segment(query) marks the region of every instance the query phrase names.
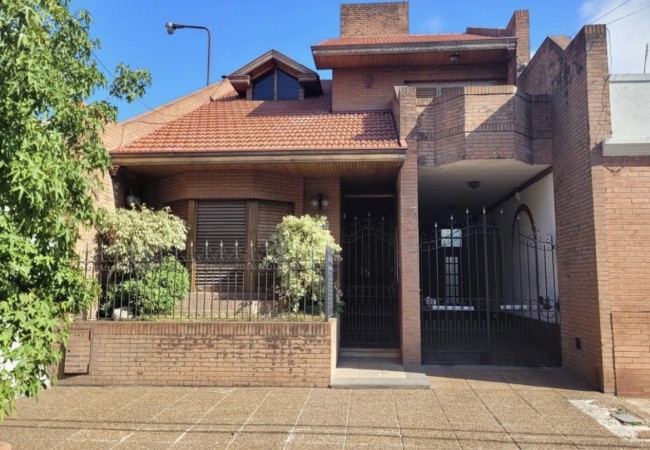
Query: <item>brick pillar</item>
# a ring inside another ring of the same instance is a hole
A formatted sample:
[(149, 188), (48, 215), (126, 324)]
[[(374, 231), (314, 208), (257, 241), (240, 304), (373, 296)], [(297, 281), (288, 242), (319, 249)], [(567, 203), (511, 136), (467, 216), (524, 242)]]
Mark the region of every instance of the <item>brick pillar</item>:
[(419, 254), (418, 191), (417, 162), (417, 143), (413, 135), (417, 125), (416, 94), (415, 88), (406, 86), (397, 88), (393, 102), (393, 112), (401, 142), (408, 147), (406, 157), (398, 177), (396, 189), (397, 195), (398, 223), (399, 276), (401, 352), (403, 364), (417, 364), (421, 363)]
[(413, 148), (408, 150), (404, 164), (401, 168), (396, 187), (398, 203), (398, 233), (399, 275), (401, 354), (403, 364), (421, 364), (420, 291), (419, 268), (419, 232), (418, 215), (417, 152), (414, 145)]

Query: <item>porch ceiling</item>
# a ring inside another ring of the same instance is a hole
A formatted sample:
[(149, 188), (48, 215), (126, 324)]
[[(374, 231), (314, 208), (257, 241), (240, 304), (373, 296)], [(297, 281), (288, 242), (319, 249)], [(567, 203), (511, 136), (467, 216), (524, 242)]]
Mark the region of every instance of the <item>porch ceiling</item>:
[(157, 164), (129, 163), (118, 165), (134, 175), (151, 179), (161, 178), (185, 172), (244, 170), (256, 170), (279, 173), (293, 176), (312, 177), (322, 178), (327, 177), (336, 177), (349, 178), (361, 183), (368, 183), (378, 180), (393, 179), (397, 174), (402, 164), (401, 160), (374, 161), (328, 162), (262, 162), (252, 163), (248, 162), (218, 163), (211, 162), (201, 163)]
[[(418, 172), (419, 207), (420, 223), (426, 227), (432, 226), (435, 221), (447, 222), (453, 207), (454, 217), (460, 219), (468, 208), (471, 214), (479, 213), (483, 207), (490, 207), (514, 190), (550, 166), (546, 165), (529, 165), (516, 160), (469, 160), (437, 167), (421, 167)], [(467, 185), (471, 181), (480, 181), (480, 186), (474, 190)]]

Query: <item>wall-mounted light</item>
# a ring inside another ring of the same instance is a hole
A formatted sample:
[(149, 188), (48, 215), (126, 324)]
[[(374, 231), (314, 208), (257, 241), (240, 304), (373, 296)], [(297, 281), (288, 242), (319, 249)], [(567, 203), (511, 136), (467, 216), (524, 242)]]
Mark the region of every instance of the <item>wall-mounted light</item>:
[(138, 198), (130, 189), (125, 199), (126, 206), (132, 208), (140, 208), (142, 205), (140, 198)]
[(317, 210), (320, 215), (324, 210), (326, 210), (329, 205), (329, 201), (326, 196), (322, 193), (318, 193), (310, 202), (312, 207)]
[(457, 63), (460, 59), (460, 54), (457, 52), (453, 52), (449, 58), (450, 63)]
[(470, 189), (475, 190), (479, 188), (481, 184), (480, 181), (471, 181), (467, 183), (467, 184)]

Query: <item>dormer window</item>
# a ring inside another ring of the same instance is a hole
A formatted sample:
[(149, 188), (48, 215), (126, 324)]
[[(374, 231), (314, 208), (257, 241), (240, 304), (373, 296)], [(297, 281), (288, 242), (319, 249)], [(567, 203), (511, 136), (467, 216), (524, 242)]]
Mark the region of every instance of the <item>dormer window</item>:
[(299, 99), (300, 86), (298, 80), (287, 73), (281, 70), (276, 67), (252, 81), (252, 100), (295, 100)]
[(300, 100), (310, 97), (320, 96), (323, 92), (319, 75), (314, 71), (300, 64), (275, 50), (271, 50), (228, 76), (229, 81), (240, 96), (249, 100)]

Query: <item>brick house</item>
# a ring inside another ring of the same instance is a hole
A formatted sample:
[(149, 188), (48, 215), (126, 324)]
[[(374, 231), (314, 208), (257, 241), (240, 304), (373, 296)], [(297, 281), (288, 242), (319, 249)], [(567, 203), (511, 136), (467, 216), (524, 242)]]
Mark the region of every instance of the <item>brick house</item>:
[[(516, 11), (505, 28), (468, 28), (464, 34), (409, 35), (408, 2), (341, 5), (341, 36), (311, 46), (316, 68), (333, 70), (331, 81), (273, 49), (216, 84), (110, 129), (106, 136), (114, 164), (107, 203), (121, 208), (129, 190), (154, 207), (168, 206), (190, 224), (190, 242), (212, 247), (244, 241), (260, 249), (284, 214), (319, 214), (326, 215), (332, 235), (344, 248), (338, 278), (347, 304), (338, 324), (341, 346), (397, 348), (404, 364), (439, 363), (562, 365), (598, 389), (623, 395), (650, 396), (650, 323), (650, 235), (650, 159), (643, 136), (631, 143), (613, 133), (605, 26), (586, 25), (574, 39), (549, 36), (530, 60), (528, 11)], [(316, 382), (301, 372), (301, 380), (264, 378), (266, 384), (327, 384), (322, 375)], [(92, 333), (117, 333), (117, 324), (97, 324)], [(214, 334), (229, 324), (209, 324)], [(329, 363), (334, 342), (324, 350)]]

